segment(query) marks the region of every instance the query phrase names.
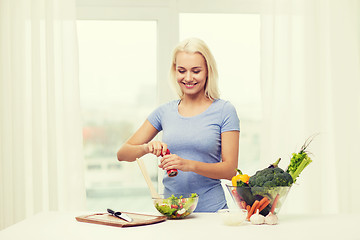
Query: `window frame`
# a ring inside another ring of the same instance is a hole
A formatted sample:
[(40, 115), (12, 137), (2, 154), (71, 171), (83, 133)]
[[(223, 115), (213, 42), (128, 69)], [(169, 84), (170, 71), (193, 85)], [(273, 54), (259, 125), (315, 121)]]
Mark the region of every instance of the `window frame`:
[[(116, 0), (76, 0), (77, 20), (102, 20), (157, 21), (157, 68), (156, 72), (157, 84), (157, 88), (156, 97), (158, 105), (169, 101), (177, 97), (175, 94), (169, 81), (169, 73), (172, 50), (179, 40), (179, 17), (181, 13), (243, 14), (260, 14), (265, 11), (268, 7), (263, 0), (214, 0), (212, 1), (206, 0)], [(161, 177), (158, 173), (158, 189), (162, 190)]]
[(214, 1), (202, 0), (109, 0), (76, 0), (77, 10), (77, 20), (137, 20), (142, 21), (153, 20), (157, 21), (157, 103), (160, 104), (173, 99), (175, 95), (168, 80), (171, 56), (173, 48), (178, 42), (179, 38), (179, 13), (231, 13), (244, 14), (259, 13), (265, 8), (263, 0), (216, 0)]
[(155, 0), (157, 1), (137, 0), (130, 1), (126, 0), (111, 1), (113, 0), (77, 0), (77, 20), (105, 20), (156, 21), (157, 23), (157, 68), (156, 72), (157, 80), (157, 102), (162, 103), (174, 98), (168, 82), (168, 71), (164, 71), (164, 69), (169, 69), (169, 61), (171, 52), (173, 47), (178, 41), (178, 29), (171, 26), (178, 26), (178, 20), (177, 15), (174, 11), (174, 6), (173, 1)]

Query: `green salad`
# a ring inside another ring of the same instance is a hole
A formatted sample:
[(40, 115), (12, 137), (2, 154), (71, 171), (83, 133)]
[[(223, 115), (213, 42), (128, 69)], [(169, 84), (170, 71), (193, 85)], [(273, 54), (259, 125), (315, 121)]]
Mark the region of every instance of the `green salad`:
[(173, 194), (171, 197), (163, 199), (156, 199), (155, 202), (155, 206), (158, 211), (169, 218), (173, 218), (174, 219), (179, 218), (183, 218), (187, 216), (193, 212), (197, 204), (198, 196), (196, 193), (193, 193), (189, 196), (191, 197), (183, 198), (183, 196), (175, 197)]

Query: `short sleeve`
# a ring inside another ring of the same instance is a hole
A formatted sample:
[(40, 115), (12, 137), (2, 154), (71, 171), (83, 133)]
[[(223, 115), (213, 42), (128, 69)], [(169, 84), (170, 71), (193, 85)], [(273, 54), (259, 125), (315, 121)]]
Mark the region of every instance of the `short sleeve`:
[(164, 112), (166, 112), (166, 109), (169, 108), (169, 103), (161, 105), (157, 108), (151, 113), (150, 114), (147, 119), (159, 132), (163, 130), (162, 121)]
[(226, 101), (223, 108), (222, 115), (221, 133), (228, 131), (240, 131), (240, 125), (238, 116), (235, 108), (230, 102)]
[(153, 126), (154, 127), (159, 131), (163, 130), (162, 129), (161, 118), (160, 112), (161, 112), (159, 108), (156, 109), (149, 115), (147, 119)]

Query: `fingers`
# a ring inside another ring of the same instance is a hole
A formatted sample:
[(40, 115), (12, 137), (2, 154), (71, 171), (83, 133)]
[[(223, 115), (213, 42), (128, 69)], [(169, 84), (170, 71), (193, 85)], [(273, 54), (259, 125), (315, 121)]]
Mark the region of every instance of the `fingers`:
[(181, 164), (183, 160), (175, 154), (171, 154), (163, 157), (160, 161), (159, 167), (165, 170), (176, 169), (180, 169), (182, 165), (183, 164)]
[(148, 144), (148, 153), (151, 153), (159, 157), (161, 155), (165, 155), (167, 149), (167, 145), (164, 143), (160, 141), (153, 141), (149, 143)]
[(166, 156), (160, 159), (160, 162), (159, 167), (165, 170), (168, 170), (170, 166), (171, 168), (172, 164), (172, 158), (171, 160), (170, 155), (166, 155)]
[(196, 161), (185, 159), (182, 158), (175, 154), (168, 154), (170, 155), (166, 155), (160, 159), (160, 162), (159, 167), (165, 170), (177, 169), (185, 172), (192, 171), (193, 171), (194, 167), (194, 164)]
[(162, 150), (161, 155), (164, 156), (166, 155), (167, 147), (167, 146), (165, 143), (162, 147)]

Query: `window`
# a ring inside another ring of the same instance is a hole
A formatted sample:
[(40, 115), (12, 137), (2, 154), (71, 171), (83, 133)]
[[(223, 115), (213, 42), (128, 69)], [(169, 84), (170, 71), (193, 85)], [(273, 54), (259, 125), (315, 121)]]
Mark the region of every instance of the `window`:
[[(84, 148), (86, 167), (86, 184), (88, 209), (97, 209), (116, 208), (129, 209), (128, 205), (136, 207), (136, 201), (140, 202), (139, 206), (144, 206), (142, 198), (148, 198), (149, 194), (141, 174), (134, 163), (118, 163), (116, 157), (117, 150), (143, 122), (156, 105), (156, 93), (157, 75), (156, 71), (157, 25), (156, 21), (110, 21), (78, 20), (80, 71), (80, 85), (83, 125)], [(157, 170), (149, 159), (147, 166), (148, 172), (157, 183)]]
[[(175, 1), (159, 0), (91, 0), (77, 0), (79, 44), (80, 54), (80, 86), (84, 128), (84, 145), (86, 165), (87, 206), (89, 210), (103, 210), (110, 207), (131, 211), (154, 212), (149, 190), (136, 163), (117, 162), (116, 153), (121, 144), (140, 126), (150, 112), (162, 103), (177, 97), (171, 89), (168, 76), (172, 50), (179, 40), (192, 36), (203, 38), (210, 47), (217, 61), (219, 70), (219, 84), (222, 98), (229, 100), (236, 106), (241, 123), (240, 153), (239, 167), (252, 170), (253, 163), (259, 160), (260, 151), (259, 132), (261, 120), (260, 87), (260, 32), (259, 1), (233, 0), (214, 1), (200, 0), (196, 1), (182, 0)], [(162, 192), (161, 173), (157, 166), (157, 159), (152, 156), (145, 156), (144, 162), (155, 186)]]

